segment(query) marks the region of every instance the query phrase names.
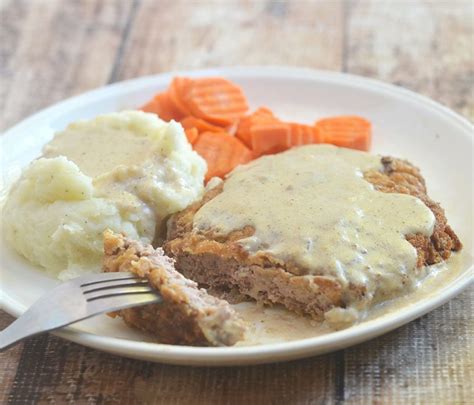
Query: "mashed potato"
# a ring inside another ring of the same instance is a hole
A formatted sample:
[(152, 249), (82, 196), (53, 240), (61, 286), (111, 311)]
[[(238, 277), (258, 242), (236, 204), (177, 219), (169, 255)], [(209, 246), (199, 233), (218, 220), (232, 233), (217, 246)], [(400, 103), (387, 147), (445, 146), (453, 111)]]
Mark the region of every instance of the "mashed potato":
[(42, 266), (62, 279), (74, 277), (86, 272), (99, 270), (102, 254), (102, 233), (106, 228), (125, 233), (130, 237), (151, 243), (169, 215), (183, 209), (201, 196), (206, 168), (204, 160), (192, 150), (180, 125), (174, 122), (166, 123), (155, 115), (136, 111), (128, 111), (103, 115), (91, 120), (74, 123), (57, 135), (44, 149), (44, 157), (33, 162), (23, 173), (19, 181), (12, 187), (3, 211), (3, 228), (6, 239), (17, 251), (33, 263)]

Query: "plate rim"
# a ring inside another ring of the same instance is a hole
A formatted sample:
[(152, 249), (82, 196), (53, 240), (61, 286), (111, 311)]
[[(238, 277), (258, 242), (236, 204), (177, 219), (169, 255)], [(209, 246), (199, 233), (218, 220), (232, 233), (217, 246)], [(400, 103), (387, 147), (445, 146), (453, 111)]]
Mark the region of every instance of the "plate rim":
[[(211, 348), (160, 344), (99, 335), (68, 327), (52, 333), (57, 336), (93, 348), (129, 357), (164, 363), (188, 365), (209, 365), (214, 366), (254, 364), (291, 360), (341, 349), (384, 334), (428, 313), (446, 302), (466, 289), (473, 281), (472, 273), (473, 267), (471, 260), (471, 265), (442, 290), (440, 295), (419, 300), (420, 305), (412, 306), (379, 319), (371, 320), (344, 330), (325, 335), (292, 341), (250, 346)], [(234, 66), (195, 70), (173, 71), (126, 80), (97, 88), (56, 103), (31, 115), (5, 131), (1, 137), (2, 150), (4, 141), (22, 131), (23, 126), (29, 126), (44, 119), (54, 113), (59, 115), (75, 107), (84, 100), (108, 98), (115, 93), (126, 92), (128, 88), (139, 88), (154, 81), (158, 83), (169, 81), (173, 75), (205, 76), (212, 75), (251, 77), (261, 76), (288, 79), (298, 78), (328, 82), (359, 87), (378, 92), (382, 92), (418, 103), (449, 119), (451, 123), (461, 128), (464, 136), (474, 145), (474, 127), (467, 119), (443, 105), (427, 97), (404, 88), (377, 80), (347, 73), (286, 66)], [(9, 298), (5, 291), (0, 287), (0, 308), (15, 316), (21, 315), (22, 311), (18, 304)]]

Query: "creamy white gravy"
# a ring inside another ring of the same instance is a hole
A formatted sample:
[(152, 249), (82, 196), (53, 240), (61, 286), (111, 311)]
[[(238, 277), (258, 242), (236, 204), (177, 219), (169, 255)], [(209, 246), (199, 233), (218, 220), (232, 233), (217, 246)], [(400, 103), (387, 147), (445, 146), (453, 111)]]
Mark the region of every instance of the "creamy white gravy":
[(318, 336), (335, 331), (324, 322), (318, 322), (308, 317), (302, 316), (288, 310), (282, 306), (278, 305), (271, 307), (265, 307), (254, 302), (243, 302), (232, 306), (245, 322), (247, 329), (245, 335), (245, 339), (237, 343), (237, 346), (243, 346), (265, 344), (282, 342), (303, 339)]
[(47, 158), (62, 156), (75, 163), (83, 173), (92, 178), (95, 197), (104, 198), (114, 203), (123, 218), (135, 224), (139, 235), (145, 235), (150, 240), (163, 230), (164, 221), (170, 214), (181, 210), (200, 197), (203, 189), (203, 178), (206, 168), (204, 160), (194, 152), (188, 142), (180, 125), (174, 122), (166, 123), (158, 119), (157, 115), (134, 111), (126, 111), (119, 113), (104, 114), (88, 121), (79, 121), (71, 124), (64, 130), (58, 133), (54, 137), (43, 149), (43, 156)]
[(416, 264), (417, 256), (416, 249), (404, 238), (408, 234), (419, 233), (428, 236), (432, 233), (435, 220), (433, 213), (417, 198), (407, 195), (378, 192), (363, 176), (364, 171), (381, 169), (380, 157), (357, 151), (325, 145), (312, 145), (293, 149), (281, 154), (261, 158), (234, 170), (224, 183), (224, 191), (201, 208), (194, 217), (194, 228), (198, 231), (214, 230), (223, 235), (250, 225), (256, 230), (253, 236), (238, 241), (251, 255), (260, 252), (269, 253), (275, 257), (296, 264), (305, 274), (330, 276), (338, 280), (345, 289), (351, 285), (365, 286), (368, 291), (364, 300), (348, 300), (347, 305), (362, 310), (376, 302), (386, 300), (412, 288), (417, 280)]
[(87, 176), (96, 177), (111, 171), (120, 165), (125, 166), (130, 166), (139, 164), (154, 155), (154, 146), (150, 139), (146, 137), (138, 135), (132, 131), (119, 128), (108, 127), (102, 127), (99, 133), (86, 128), (75, 129), (72, 136), (70, 131), (64, 131), (58, 134), (44, 147), (43, 156), (48, 158), (60, 156), (67, 156), (68, 159), (76, 163)]
[(106, 198), (114, 202), (124, 217), (135, 220), (140, 234), (155, 235), (155, 224), (162, 219), (153, 202), (142, 197), (137, 190), (145, 187), (152, 188), (153, 171), (148, 172), (142, 163), (156, 160), (156, 146), (150, 138), (138, 134), (130, 129), (104, 125), (94, 130), (85, 126), (77, 125), (57, 134), (43, 149), (43, 157), (50, 158), (61, 156), (65, 156), (79, 167), (83, 173), (93, 178), (96, 196)]

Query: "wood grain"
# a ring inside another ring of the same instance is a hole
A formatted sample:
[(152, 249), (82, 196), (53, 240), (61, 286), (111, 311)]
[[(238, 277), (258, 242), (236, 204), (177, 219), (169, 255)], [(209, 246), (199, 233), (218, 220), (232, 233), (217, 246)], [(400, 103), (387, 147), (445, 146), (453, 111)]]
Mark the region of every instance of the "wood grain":
[(388, 81), (426, 95), (456, 110), (470, 119), (474, 119), (474, 3), (469, 0), (439, 1), (350, 1), (346, 3), (347, 23), (347, 40), (345, 56), (345, 67), (349, 72)]
[[(23, 347), (23, 343), (16, 346), (5, 352), (0, 352), (0, 404), (5, 404), (8, 397), (16, 374), (17, 368)], [(2, 330), (8, 326), (14, 319), (13, 317), (0, 310), (0, 330)]]
[(368, 397), (377, 402), (384, 403), (388, 398), (400, 403), (413, 403), (468, 404), (474, 396), (472, 382), (474, 378), (474, 368), (472, 347), (473, 321), (472, 290), (466, 292), (437, 310), (389, 334), (345, 351), (345, 397), (352, 403), (365, 404)]
[(214, 368), (197, 368), (170, 366), (125, 359), (83, 348), (77, 345), (53, 337), (47, 340), (39, 338), (30, 344), (29, 367), (18, 371), (9, 399), (18, 403), (29, 401), (43, 403), (51, 402), (64, 403), (72, 400), (109, 403), (168, 404), (187, 403), (198, 404), (247, 403), (289, 403), (293, 401), (303, 403), (309, 399), (319, 403), (329, 403), (333, 397), (333, 387), (321, 383), (334, 380), (334, 370), (330, 366), (335, 355), (322, 356), (318, 358), (288, 363), (283, 366), (265, 365), (254, 367)]
[[(168, 71), (233, 65), (282, 64), (340, 70), (342, 65), (343, 17), (342, 1), (300, 1), (292, 2), (270, 1), (182, 1), (166, 0), (162, 1), (142, 0), (137, 2), (134, 20), (125, 44), (121, 66), (118, 70), (117, 79), (123, 79)], [(187, 29), (180, 29), (183, 25)]]
[(62, 99), (105, 84), (112, 72), (132, 3), (128, 1), (111, 1), (89, 0), (67, 2), (67, 7), (62, 0), (39, 0), (33, 1), (11, 0), (1, 2), (0, 46), (1, 64), (0, 89), (0, 121), (2, 130), (32, 113)]
[[(1, 127), (6, 128), (35, 111), (61, 99), (113, 81), (166, 71), (230, 65), (279, 64), (347, 71), (399, 84), (428, 95), (470, 118), (474, 118), (473, 78), (473, 11), (471, 1), (341, 1), (298, 1), (84, 0), (66, 2), (58, 0), (0, 0), (0, 89)], [(332, 354), (283, 364), (232, 368), (188, 368), (135, 361), (94, 351), (49, 335), (37, 337), (0, 355), (0, 403), (97, 403), (150, 404), (293, 403), (310, 404), (355, 403), (473, 403), (473, 288), (424, 317), (378, 339)], [(6, 327), (14, 318), (0, 312), (0, 329)]]

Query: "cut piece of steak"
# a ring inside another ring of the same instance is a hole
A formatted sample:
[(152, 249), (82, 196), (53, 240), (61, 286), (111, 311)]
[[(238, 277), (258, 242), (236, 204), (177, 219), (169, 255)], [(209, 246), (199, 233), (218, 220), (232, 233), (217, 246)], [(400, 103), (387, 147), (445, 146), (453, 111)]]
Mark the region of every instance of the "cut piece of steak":
[(155, 249), (150, 245), (145, 245), (139, 242), (128, 239), (121, 235), (106, 230), (104, 234), (104, 251), (103, 272), (132, 272), (143, 278), (147, 278), (151, 286), (157, 290), (163, 298), (163, 302), (159, 304), (151, 304), (119, 311), (112, 315), (121, 316), (127, 325), (150, 333), (161, 343), (201, 346), (220, 346), (233, 345), (244, 337), (244, 324), (233, 309), (227, 302), (210, 295), (203, 289), (198, 288), (197, 283), (187, 279), (175, 270), (173, 260), (166, 256), (161, 248)]

